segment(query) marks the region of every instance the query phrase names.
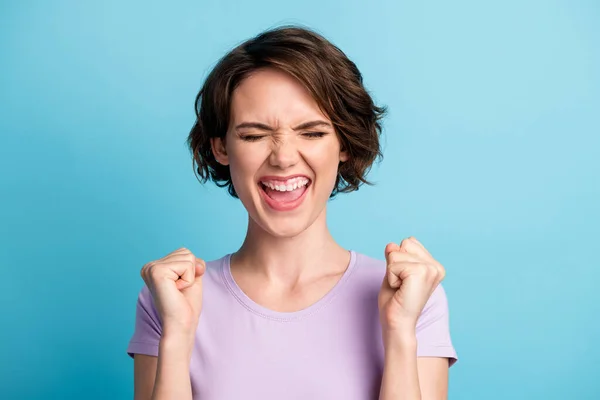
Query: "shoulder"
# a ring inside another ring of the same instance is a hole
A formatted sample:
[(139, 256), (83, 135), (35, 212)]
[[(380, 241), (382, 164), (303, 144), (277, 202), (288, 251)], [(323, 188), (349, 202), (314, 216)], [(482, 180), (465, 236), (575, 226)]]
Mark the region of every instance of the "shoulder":
[(215, 259), (206, 260), (206, 270), (203, 279), (211, 281), (220, 281), (223, 279), (224, 269), (227, 265), (230, 255), (231, 254), (227, 254)]
[(375, 295), (379, 292), (386, 270), (386, 264), (384, 260), (377, 259), (365, 254), (357, 252), (353, 252), (351, 278), (348, 283), (353, 293), (360, 293), (369, 292)]
[(226, 299), (232, 290), (233, 282), (229, 272), (229, 259), (231, 254), (228, 253), (218, 258), (206, 261), (206, 269), (202, 279), (203, 287), (203, 297), (209, 301), (203, 303), (207, 305), (211, 302), (220, 303), (220, 299)]
[(354, 270), (355, 268), (354, 274), (360, 275), (361, 277), (374, 278), (382, 278), (385, 274), (386, 268), (386, 264), (385, 260), (378, 259), (363, 253), (354, 252)]

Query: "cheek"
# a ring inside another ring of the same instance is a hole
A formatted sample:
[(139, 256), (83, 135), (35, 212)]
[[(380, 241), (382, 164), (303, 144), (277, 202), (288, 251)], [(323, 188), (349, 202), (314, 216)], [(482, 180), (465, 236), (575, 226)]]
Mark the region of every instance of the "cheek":
[(254, 179), (257, 172), (264, 161), (261, 157), (262, 152), (258, 149), (247, 150), (249, 149), (234, 148), (229, 154), (230, 172), (236, 191), (241, 192), (245, 192), (249, 183), (254, 183)]
[(317, 175), (327, 181), (334, 180), (337, 175), (339, 160), (339, 147), (334, 144), (336, 143), (327, 143), (327, 145), (314, 148), (310, 153), (310, 163)]

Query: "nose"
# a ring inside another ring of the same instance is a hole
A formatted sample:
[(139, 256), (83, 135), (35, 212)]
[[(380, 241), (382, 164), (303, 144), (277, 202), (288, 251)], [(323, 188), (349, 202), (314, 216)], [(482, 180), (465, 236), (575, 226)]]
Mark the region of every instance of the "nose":
[(271, 152), (269, 159), (269, 163), (273, 166), (278, 167), (281, 169), (286, 169), (293, 166), (298, 162), (300, 157), (296, 142), (295, 141), (294, 135), (282, 135), (274, 139)]

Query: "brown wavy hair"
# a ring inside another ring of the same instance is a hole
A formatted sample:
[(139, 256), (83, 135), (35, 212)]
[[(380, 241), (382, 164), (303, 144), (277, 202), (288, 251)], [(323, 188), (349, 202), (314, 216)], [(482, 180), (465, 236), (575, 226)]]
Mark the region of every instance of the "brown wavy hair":
[(343, 148), (349, 155), (348, 161), (340, 163), (336, 183), (330, 197), (334, 197), (337, 193), (357, 191), (362, 183), (372, 185), (365, 177), (375, 160), (382, 158), (380, 139), (382, 128), (380, 121), (387, 108), (376, 106), (363, 84), (363, 78), (357, 67), (341, 50), (319, 34), (306, 28), (295, 26), (284, 26), (263, 32), (236, 47), (219, 60), (206, 79), (195, 100), (196, 120), (187, 138), (187, 144), (192, 154), (194, 169), (203, 184), (210, 179), (219, 187), (227, 187), (230, 196), (237, 197), (231, 178), (229, 166), (219, 164), (213, 155), (210, 138), (219, 137), (224, 139), (229, 126), (232, 94), (245, 77), (259, 69), (269, 67), (281, 70), (295, 77), (310, 93), (324, 114), (330, 118)]

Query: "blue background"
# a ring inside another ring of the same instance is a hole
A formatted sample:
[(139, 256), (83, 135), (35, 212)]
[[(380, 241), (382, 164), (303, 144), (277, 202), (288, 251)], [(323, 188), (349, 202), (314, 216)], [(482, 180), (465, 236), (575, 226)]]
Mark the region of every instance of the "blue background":
[(201, 186), (196, 180), (184, 141), (194, 120), (193, 101), (207, 72), (228, 49), (264, 29), (296, 22), (318, 30), (345, 51), (357, 63), (376, 101), (389, 107), (384, 136), (384, 159), (369, 175), (378, 184), (331, 201), (329, 219), (333, 234), (343, 245), (382, 259), (385, 244), (414, 234), (447, 269), (446, 288), (450, 304), (452, 337), (461, 360), (451, 370), (450, 399), (600, 399), (599, 375), (600, 302), (598, 297), (600, 234), (600, 4), (596, 1), (340, 1), (210, 1), (156, 2), (4, 1), (0, 7), (0, 264), (1, 268), (0, 395), (3, 399), (126, 399), (132, 397), (132, 361), (124, 352), (133, 328), (136, 296), (143, 283), (138, 273), (143, 264), (184, 246), (208, 260), (237, 249), (245, 232), (245, 212), (241, 204), (213, 185)]

